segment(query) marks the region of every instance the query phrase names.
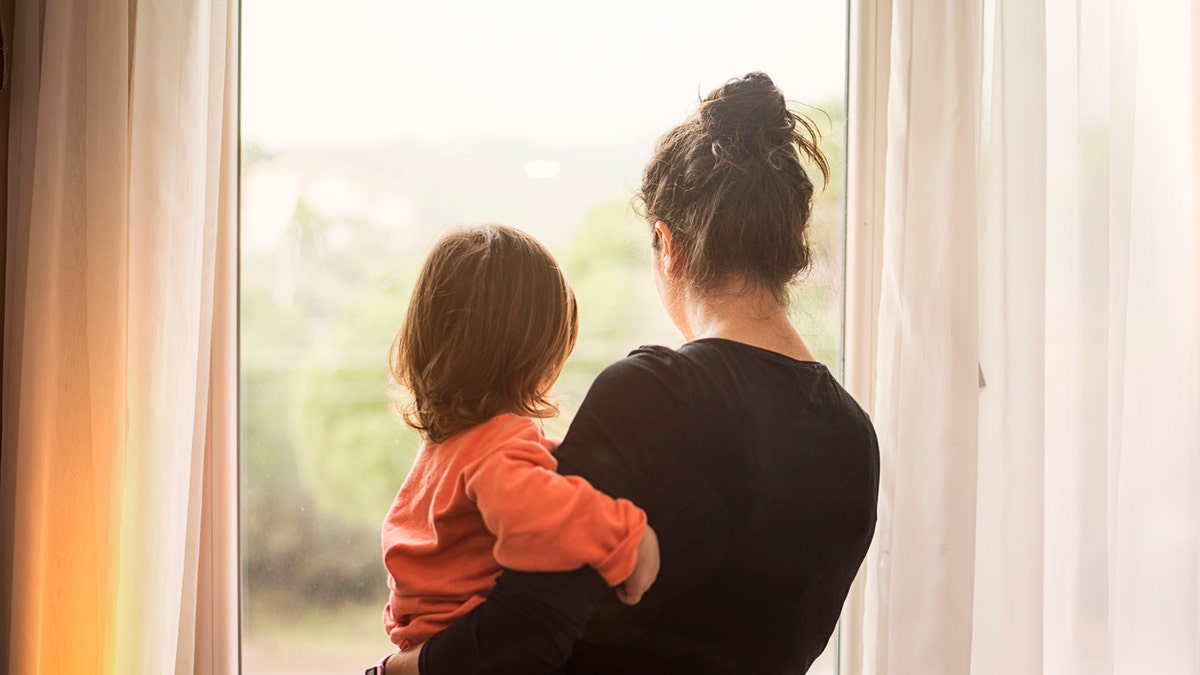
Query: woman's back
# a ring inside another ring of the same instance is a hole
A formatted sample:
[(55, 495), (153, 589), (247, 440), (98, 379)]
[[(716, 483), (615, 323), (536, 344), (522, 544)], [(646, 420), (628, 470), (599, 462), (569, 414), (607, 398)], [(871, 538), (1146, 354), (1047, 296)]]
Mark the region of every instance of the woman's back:
[(657, 583), (636, 608), (607, 600), (568, 663), (567, 672), (803, 672), (825, 646), (874, 530), (878, 481), (878, 450), (871, 422), (822, 364), (801, 361), (733, 341), (705, 338), (678, 349), (642, 348), (606, 370), (594, 385), (559, 453), (561, 471), (583, 475), (609, 494), (627, 496), (644, 508), (659, 534), (663, 563)]

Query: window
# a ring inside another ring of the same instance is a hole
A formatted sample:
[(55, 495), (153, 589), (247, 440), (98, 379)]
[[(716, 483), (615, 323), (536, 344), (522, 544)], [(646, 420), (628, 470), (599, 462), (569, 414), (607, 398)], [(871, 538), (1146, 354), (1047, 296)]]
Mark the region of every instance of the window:
[[(439, 232), (453, 223), (497, 222), (524, 228), (543, 240), (561, 260), (581, 302), (581, 339), (557, 387), (564, 413), (546, 428), (561, 435), (596, 372), (641, 343), (681, 343), (657, 303), (648, 270), (648, 230), (628, 206), (656, 137), (685, 118), (700, 95), (734, 75), (766, 70), (791, 99), (813, 105), (835, 173), (817, 205), (812, 238), (817, 264), (796, 290), (795, 319), (819, 358), (841, 373), (843, 294), (846, 5), (835, 3), (647, 3), (621, 0), (589, 6), (514, 1), (404, 4), (370, 0), (244, 0), (242, 35), (242, 239), (241, 244), (243, 669), (247, 673), (305, 674), (353, 672), (391, 648), (379, 620), (386, 593), (379, 548), (379, 524), (409, 468), (419, 439), (389, 414), (385, 358), (424, 252)], [(835, 672), (829, 653), (811, 673)]]

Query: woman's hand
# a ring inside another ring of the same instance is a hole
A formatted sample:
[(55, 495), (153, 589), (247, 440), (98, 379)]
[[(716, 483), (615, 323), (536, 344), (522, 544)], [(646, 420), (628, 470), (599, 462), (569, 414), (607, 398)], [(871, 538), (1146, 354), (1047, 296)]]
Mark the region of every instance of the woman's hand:
[(642, 597), (655, 581), (660, 567), (660, 553), (658, 541), (655, 531), (647, 524), (637, 550), (637, 560), (635, 569), (629, 578), (616, 589), (617, 597), (624, 603), (628, 605), (635, 605), (639, 603)]
[(415, 648), (397, 652), (390, 656), (385, 665), (385, 675), (419, 675), (419, 655), (422, 645), (419, 645)]

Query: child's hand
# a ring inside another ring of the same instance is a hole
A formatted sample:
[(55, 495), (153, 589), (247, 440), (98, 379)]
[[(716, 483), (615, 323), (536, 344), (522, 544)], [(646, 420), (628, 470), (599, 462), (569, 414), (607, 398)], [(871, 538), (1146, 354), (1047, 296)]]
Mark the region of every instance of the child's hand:
[(637, 560), (635, 569), (629, 578), (616, 589), (617, 596), (624, 603), (628, 605), (635, 605), (639, 603), (643, 595), (655, 581), (660, 567), (660, 552), (656, 532), (647, 524), (637, 551)]

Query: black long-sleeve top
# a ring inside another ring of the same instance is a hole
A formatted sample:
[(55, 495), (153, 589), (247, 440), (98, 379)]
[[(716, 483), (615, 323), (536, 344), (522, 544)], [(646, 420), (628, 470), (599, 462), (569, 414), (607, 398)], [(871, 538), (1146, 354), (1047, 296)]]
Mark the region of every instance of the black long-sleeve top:
[(876, 436), (867, 416), (824, 366), (724, 339), (702, 339), (679, 348), (643, 347), (601, 372), (588, 393), (557, 454), (561, 473), (580, 475), (611, 496), (628, 498), (645, 510), (661, 545), (661, 573), (637, 607), (624, 606), (591, 568), (563, 573), (503, 572), (487, 601), (424, 644), (420, 658), (421, 675), (465, 675), (475, 673), (655, 673), (803, 673), (821, 652), (834, 628), (850, 585), (867, 551), (875, 526), (879, 462)]

